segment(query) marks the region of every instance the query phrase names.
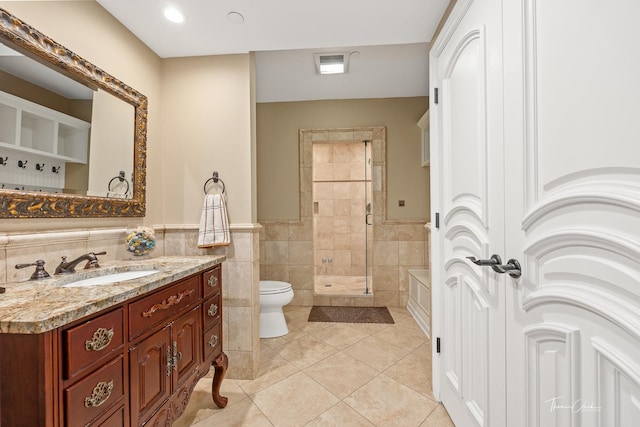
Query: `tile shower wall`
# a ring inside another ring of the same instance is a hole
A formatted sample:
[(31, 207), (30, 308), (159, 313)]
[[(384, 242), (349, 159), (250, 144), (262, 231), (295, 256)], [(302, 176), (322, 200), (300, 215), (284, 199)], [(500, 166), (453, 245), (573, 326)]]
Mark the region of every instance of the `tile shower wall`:
[[(301, 221), (260, 221), (263, 228), (260, 232), (260, 278), (264, 280), (281, 280), (291, 283), (295, 294), (292, 305), (348, 305), (405, 307), (408, 299), (409, 268), (428, 268), (427, 236), (424, 222), (400, 221), (393, 222), (384, 220), (386, 203), (385, 188), (385, 127), (324, 130), (300, 130), (300, 203)], [(373, 227), (373, 296), (335, 297), (314, 295), (313, 214), (312, 183), (312, 143), (326, 141), (350, 141), (369, 139), (373, 141), (373, 204), (374, 208)]]
[[(198, 226), (194, 225), (157, 225), (153, 227), (156, 231), (157, 247), (150, 257), (163, 256), (184, 256), (214, 254), (225, 254), (227, 258), (223, 265), (223, 297), (224, 303), (223, 332), (224, 348), (229, 358), (228, 378), (241, 379), (253, 379), (257, 374), (260, 361), (259, 318), (259, 225), (231, 225), (231, 245), (209, 249), (197, 249)], [(30, 233), (0, 233), (0, 253), (4, 261), (0, 263), (0, 279), (1, 283), (28, 280), (34, 269), (30, 268), (19, 270), (14, 269), (15, 264), (35, 261), (34, 254), (46, 262), (45, 268), (52, 273), (62, 256), (74, 257), (90, 251), (108, 251), (99, 259), (108, 260), (130, 259), (131, 255), (126, 252), (124, 242), (126, 228), (112, 228)]]
[[(365, 152), (370, 152), (370, 143), (365, 149), (365, 144), (358, 142), (339, 142), (314, 143), (312, 147), (313, 159), (313, 202), (314, 242), (314, 275), (319, 276), (359, 276), (362, 280), (362, 290), (365, 286), (367, 237), (365, 221), (366, 201), (366, 191), (371, 192), (371, 173), (366, 173), (367, 164)], [(334, 286), (340, 287), (340, 281), (336, 278)]]

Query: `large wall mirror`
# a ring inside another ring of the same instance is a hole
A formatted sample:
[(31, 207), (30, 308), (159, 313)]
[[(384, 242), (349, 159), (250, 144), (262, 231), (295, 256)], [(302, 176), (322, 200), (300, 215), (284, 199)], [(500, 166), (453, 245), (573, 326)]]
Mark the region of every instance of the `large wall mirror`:
[(96, 217), (132, 217), (145, 216), (146, 140), (147, 100), (145, 96), (49, 38), (0, 7), (0, 218)]

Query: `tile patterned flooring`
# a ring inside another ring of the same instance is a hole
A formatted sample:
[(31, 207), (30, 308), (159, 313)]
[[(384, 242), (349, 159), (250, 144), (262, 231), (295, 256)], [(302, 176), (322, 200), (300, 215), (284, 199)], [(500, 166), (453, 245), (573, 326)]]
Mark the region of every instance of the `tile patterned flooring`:
[(212, 403), (210, 395), (210, 377), (204, 378), (197, 384), (185, 413), (175, 422), (174, 427), (198, 426), (355, 426), (450, 427), (454, 426), (443, 406), (434, 400), (431, 390), (431, 344), (406, 309), (389, 308), (396, 324), (392, 325), (380, 324), (307, 323), (310, 307), (291, 306), (284, 309), (290, 331), (287, 336), (261, 340), (261, 366), (258, 378), (251, 380), (224, 379), (220, 392), (229, 398), (228, 406), (221, 410)]

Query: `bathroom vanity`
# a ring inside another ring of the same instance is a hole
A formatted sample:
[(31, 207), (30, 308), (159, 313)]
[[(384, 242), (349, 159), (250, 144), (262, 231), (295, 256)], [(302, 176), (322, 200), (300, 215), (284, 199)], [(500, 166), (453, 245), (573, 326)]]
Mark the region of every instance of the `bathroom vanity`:
[[(224, 407), (228, 400), (218, 393), (227, 365), (227, 358), (222, 349), (222, 325), (221, 266), (224, 256), (202, 257), (163, 257), (137, 261), (112, 262), (98, 271), (36, 281), (7, 284), (5, 293), (0, 296), (0, 426), (168, 426), (183, 413), (196, 383), (214, 366), (211, 397), (217, 406)], [(74, 286), (84, 276), (152, 268), (158, 272), (141, 278), (107, 284)]]

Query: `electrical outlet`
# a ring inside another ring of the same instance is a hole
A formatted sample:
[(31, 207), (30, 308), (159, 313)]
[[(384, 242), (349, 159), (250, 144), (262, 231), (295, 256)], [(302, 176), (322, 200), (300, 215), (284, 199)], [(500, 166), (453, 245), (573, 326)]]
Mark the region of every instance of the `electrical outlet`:
[(399, 200), (398, 202), (398, 206), (403, 207), (405, 206), (405, 200)]

